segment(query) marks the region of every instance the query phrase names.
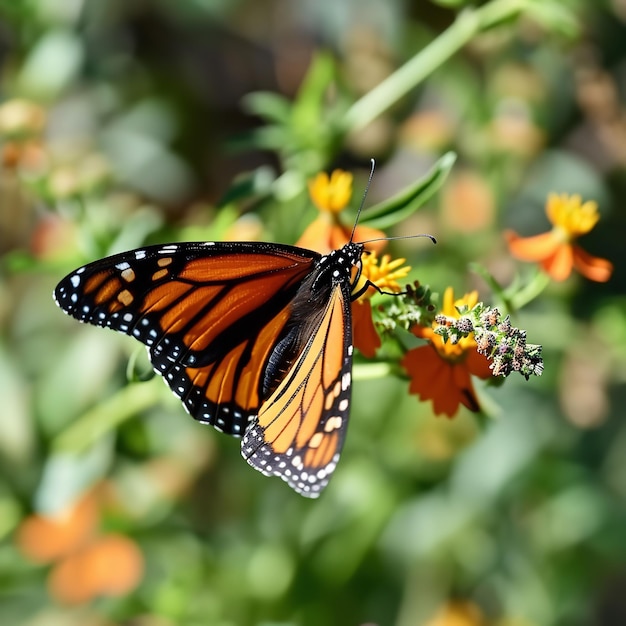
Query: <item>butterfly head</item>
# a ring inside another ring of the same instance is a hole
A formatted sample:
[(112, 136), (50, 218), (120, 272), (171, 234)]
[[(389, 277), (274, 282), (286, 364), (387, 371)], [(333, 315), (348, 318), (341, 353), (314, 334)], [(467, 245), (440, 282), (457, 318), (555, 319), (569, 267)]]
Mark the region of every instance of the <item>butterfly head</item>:
[(347, 282), (353, 283), (355, 275), (359, 277), (361, 270), (361, 257), (365, 251), (363, 244), (350, 242), (339, 249), (332, 251), (326, 255), (322, 256), (318, 264), (318, 269), (316, 277), (312, 287), (313, 290), (322, 285), (334, 285)]

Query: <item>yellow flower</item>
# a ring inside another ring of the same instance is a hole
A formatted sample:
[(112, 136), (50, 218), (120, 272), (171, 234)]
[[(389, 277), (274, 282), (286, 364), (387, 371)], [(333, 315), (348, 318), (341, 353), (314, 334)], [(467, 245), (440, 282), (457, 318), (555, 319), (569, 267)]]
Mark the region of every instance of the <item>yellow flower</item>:
[(546, 212), (549, 220), (555, 227), (561, 231), (564, 241), (570, 241), (578, 237), (591, 231), (599, 220), (599, 216), (597, 203), (593, 201), (582, 202), (581, 196), (576, 194), (569, 196), (565, 194), (558, 195), (553, 193), (549, 195), (546, 205)]
[(332, 172), (330, 176), (325, 172), (318, 173), (315, 178), (309, 181), (309, 193), (313, 202), (320, 211), (327, 211), (333, 213), (337, 213), (346, 207), (351, 198), (353, 177), (351, 173), (338, 169)]
[[(349, 242), (352, 231), (352, 225), (344, 225), (340, 218), (340, 213), (348, 204), (351, 198), (353, 177), (350, 173), (337, 169), (332, 172), (330, 176), (325, 172), (318, 173), (315, 178), (309, 181), (309, 193), (312, 200), (320, 212), (319, 216), (307, 227), (297, 242), (298, 246), (314, 250), (322, 254), (326, 254), (333, 250), (339, 249)], [(385, 234), (381, 231), (367, 226), (357, 225), (354, 234), (355, 242), (384, 238)], [(369, 248), (382, 251), (385, 241), (376, 241)]]
[[(376, 252), (374, 250), (369, 254), (362, 255), (362, 276), (378, 288), (383, 291), (398, 293), (403, 289), (397, 281), (406, 278), (412, 268), (404, 264), (406, 260), (405, 258), (392, 259), (390, 255), (384, 254), (379, 260)], [(375, 289), (369, 289), (362, 297), (370, 297), (375, 293)]]
[(578, 237), (591, 231), (599, 219), (597, 203), (592, 201), (582, 202), (580, 195), (550, 194), (546, 204), (546, 213), (553, 226), (552, 231), (529, 237), (521, 237), (512, 231), (506, 231), (505, 235), (511, 254), (520, 260), (539, 262), (544, 271), (555, 281), (562, 281), (569, 277), (574, 267), (586, 278), (599, 282), (605, 282), (610, 278), (613, 266), (608, 260), (592, 256), (573, 243)]
[[(390, 255), (386, 254), (379, 261), (376, 251), (362, 256), (362, 270), (360, 278), (352, 291), (357, 292), (369, 281), (378, 289), (388, 292), (399, 293), (402, 288), (397, 281), (406, 277), (411, 268), (405, 265), (405, 259), (391, 259)], [(376, 291), (375, 287), (370, 287), (356, 300), (352, 302), (353, 343), (365, 357), (373, 357), (381, 343), (373, 322), (371, 304), (369, 299)]]
[[(442, 337), (432, 330), (440, 324), (433, 322), (432, 328), (425, 328), (421, 330), (419, 335), (430, 340), (441, 356), (449, 360), (460, 360), (467, 352), (476, 350), (476, 344), (473, 333), (466, 337), (460, 338), (457, 343), (445, 342)], [(457, 319), (461, 318), (457, 308), (466, 307), (471, 310), (478, 301), (478, 292), (475, 290), (454, 301), (454, 295), (452, 287), (448, 287), (444, 293), (442, 306), (440, 313), (448, 317)]]

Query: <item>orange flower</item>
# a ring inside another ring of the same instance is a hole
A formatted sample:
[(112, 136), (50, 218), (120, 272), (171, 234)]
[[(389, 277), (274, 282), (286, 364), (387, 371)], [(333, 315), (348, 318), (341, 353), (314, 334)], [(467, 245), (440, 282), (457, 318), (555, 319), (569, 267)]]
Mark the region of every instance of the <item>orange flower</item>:
[[(318, 173), (316, 177), (309, 182), (309, 193), (312, 200), (321, 213), (306, 229), (295, 245), (318, 251), (323, 255), (342, 247), (349, 242), (353, 227), (342, 224), (340, 217), (340, 213), (347, 205), (351, 199), (353, 178), (351, 174), (342, 170), (334, 170), (330, 176), (324, 172)], [(385, 234), (381, 231), (367, 226), (357, 225), (354, 235), (354, 241), (365, 241), (371, 239), (384, 238)], [(380, 252), (385, 244), (383, 240), (382, 242), (373, 242), (371, 248)]]
[(82, 604), (100, 596), (124, 596), (139, 584), (143, 573), (143, 557), (137, 545), (127, 537), (115, 534), (110, 534), (99, 538), (80, 551), (67, 557), (53, 568), (48, 579), (48, 586), (51, 596), (65, 604), (71, 605)]
[(25, 519), (17, 531), (16, 541), (21, 552), (34, 563), (47, 563), (62, 558), (75, 551), (90, 541), (95, 533), (99, 515), (96, 492), (87, 493), (78, 501), (54, 517), (47, 517), (35, 514)]
[(128, 594), (138, 585), (143, 573), (143, 557), (137, 545), (130, 538), (115, 534), (102, 535), (98, 533), (99, 499), (97, 492), (91, 492), (53, 519), (34, 514), (25, 520), (17, 531), (16, 540), (18, 547), (27, 558), (36, 563), (53, 563), (48, 579), (48, 588), (52, 597), (64, 604), (82, 604), (101, 596), (120, 596)]
[[(473, 411), (478, 411), (480, 407), (472, 383), (471, 375), (484, 379), (492, 376), (488, 360), (476, 351), (476, 343), (472, 334), (454, 344), (446, 342), (432, 330), (438, 325), (434, 322), (431, 328), (417, 325), (411, 329), (415, 336), (429, 340), (429, 344), (409, 350), (400, 363), (410, 375), (410, 392), (416, 394), (423, 400), (432, 400), (435, 414), (443, 414), (453, 418), (461, 404)], [(445, 291), (441, 313), (449, 317), (460, 318), (457, 308), (463, 305), (472, 308), (477, 302), (477, 292), (473, 292), (456, 301), (454, 299), (453, 289), (449, 287)]]
[[(379, 260), (375, 251), (362, 256), (362, 267), (361, 280), (367, 280), (379, 289), (384, 291), (397, 293), (401, 291), (401, 286), (397, 281), (406, 277), (411, 268), (405, 265), (405, 258), (391, 260), (391, 256), (386, 254)], [(377, 291), (374, 287), (370, 288), (352, 303), (353, 335), (353, 343), (365, 357), (372, 358), (381, 344), (380, 339), (373, 323), (370, 299)]]
[(359, 299), (351, 303), (353, 333), (353, 344), (366, 358), (373, 358), (377, 350), (381, 345), (381, 341), (373, 322), (371, 304), (369, 299), (361, 300)]
[(578, 237), (591, 231), (599, 219), (597, 203), (592, 201), (582, 202), (580, 195), (550, 194), (546, 206), (546, 213), (554, 228), (549, 232), (525, 238), (521, 237), (512, 231), (506, 231), (505, 235), (511, 254), (520, 260), (539, 262), (543, 270), (555, 281), (562, 281), (568, 278), (573, 268), (589, 279), (598, 282), (605, 282), (610, 278), (613, 266), (608, 260), (592, 256), (573, 243)]

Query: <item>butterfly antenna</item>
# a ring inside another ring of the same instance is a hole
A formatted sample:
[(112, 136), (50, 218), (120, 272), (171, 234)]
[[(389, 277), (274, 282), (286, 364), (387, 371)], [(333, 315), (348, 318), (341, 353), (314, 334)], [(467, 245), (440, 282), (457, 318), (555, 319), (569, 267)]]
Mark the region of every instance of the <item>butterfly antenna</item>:
[(371, 167), (368, 179), (360, 205), (358, 209), (357, 213), (349, 241), (352, 243), (361, 212), (370, 187), (375, 169), (375, 161), (372, 157), (371, 162)]
[(428, 238), (435, 244), (437, 243), (436, 238), (430, 234), (423, 233), (419, 234), (415, 234), (409, 235), (388, 237), (376, 238), (360, 242), (358, 243), (365, 244), (380, 241), (390, 241), (397, 240), (410, 239), (424, 237)]

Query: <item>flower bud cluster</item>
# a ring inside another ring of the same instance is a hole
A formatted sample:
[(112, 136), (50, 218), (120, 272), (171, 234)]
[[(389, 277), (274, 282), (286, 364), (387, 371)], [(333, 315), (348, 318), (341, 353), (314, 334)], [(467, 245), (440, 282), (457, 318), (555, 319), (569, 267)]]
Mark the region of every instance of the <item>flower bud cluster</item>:
[(518, 372), (528, 380), (531, 375), (540, 376), (543, 370), (542, 349), (540, 345), (528, 344), (526, 340), (526, 331), (515, 327), (511, 323), (509, 316), (503, 318), (498, 309), (479, 303), (470, 310), (460, 311), (461, 318), (454, 318), (439, 314), (434, 320), (440, 325), (434, 331), (453, 345), (474, 332), (477, 351), (491, 361), (490, 367), (494, 376), (507, 376), (513, 372)]

